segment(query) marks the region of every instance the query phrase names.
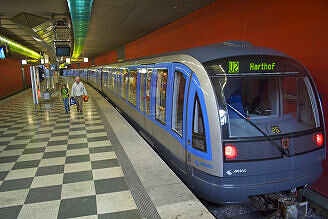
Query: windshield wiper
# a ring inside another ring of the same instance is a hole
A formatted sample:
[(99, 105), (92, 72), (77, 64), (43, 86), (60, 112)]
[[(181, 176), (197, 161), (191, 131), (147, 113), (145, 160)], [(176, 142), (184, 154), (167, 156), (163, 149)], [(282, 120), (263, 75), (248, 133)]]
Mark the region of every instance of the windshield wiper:
[(270, 143), (283, 155), (281, 156), (290, 156), (288, 148), (285, 148), (287, 149), (281, 147), (276, 143), (263, 131), (255, 124), (244, 116), (244, 115), (232, 106), (230, 104), (226, 103), (227, 105), (228, 106), (233, 110), (242, 118), (252, 125), (254, 127), (262, 134), (263, 134)]

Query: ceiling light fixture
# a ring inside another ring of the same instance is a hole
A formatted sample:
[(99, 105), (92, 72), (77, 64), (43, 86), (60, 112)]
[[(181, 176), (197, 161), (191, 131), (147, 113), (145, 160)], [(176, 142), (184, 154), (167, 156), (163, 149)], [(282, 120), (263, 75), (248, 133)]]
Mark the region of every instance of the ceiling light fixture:
[(73, 27), (74, 39), (74, 48), (72, 58), (78, 58), (80, 55), (83, 49), (90, 20), (92, 6), (93, 0), (67, 0), (70, 13)]
[(1, 35), (0, 36), (0, 41), (7, 43), (9, 46), (11, 51), (27, 56), (33, 58), (37, 59), (41, 59), (42, 57), (41, 55), (33, 50), (30, 49), (24, 46), (23, 45), (9, 39)]

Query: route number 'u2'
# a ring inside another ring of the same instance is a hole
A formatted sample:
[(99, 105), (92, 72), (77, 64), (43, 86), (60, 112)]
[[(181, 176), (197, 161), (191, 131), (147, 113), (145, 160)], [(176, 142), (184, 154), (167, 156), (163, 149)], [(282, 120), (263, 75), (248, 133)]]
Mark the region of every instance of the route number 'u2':
[(239, 61), (229, 61), (229, 73), (239, 73)]

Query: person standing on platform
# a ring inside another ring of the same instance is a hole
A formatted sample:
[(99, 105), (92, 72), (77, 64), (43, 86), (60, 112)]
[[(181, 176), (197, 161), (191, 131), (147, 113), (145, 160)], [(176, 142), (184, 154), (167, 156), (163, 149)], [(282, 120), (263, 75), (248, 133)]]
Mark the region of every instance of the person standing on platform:
[(82, 107), (83, 99), (83, 95), (87, 96), (87, 92), (82, 82), (80, 82), (80, 78), (78, 77), (75, 78), (75, 83), (73, 84), (72, 89), (71, 96), (74, 97), (77, 107), (77, 111), (82, 113)]
[(63, 100), (65, 108), (66, 113), (68, 113), (70, 111), (69, 104), (69, 92), (67, 87), (65, 87), (67, 86), (63, 84), (61, 89), (61, 93)]

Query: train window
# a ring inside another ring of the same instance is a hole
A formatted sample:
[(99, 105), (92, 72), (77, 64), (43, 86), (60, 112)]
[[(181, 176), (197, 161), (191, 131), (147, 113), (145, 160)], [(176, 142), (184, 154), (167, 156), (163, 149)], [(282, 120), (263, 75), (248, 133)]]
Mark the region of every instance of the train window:
[[(319, 127), (320, 123), (317, 115), (318, 115), (316, 103), (313, 96), (312, 89), (310, 89), (310, 83), (307, 78), (289, 78), (287, 77), (281, 80), (282, 88), (282, 94), (283, 100), (282, 109), (283, 115), (287, 115), (291, 114), (296, 121), (301, 125), (309, 129)], [(296, 84), (296, 86), (291, 87), (290, 84)]]
[(179, 71), (175, 71), (174, 78), (174, 85), (173, 83), (174, 88), (173, 92), (172, 113), (172, 130), (176, 131), (181, 137), (183, 133), (183, 119), (184, 99), (184, 95), (186, 80), (183, 75), (184, 74)]
[(228, 78), (223, 89), (219, 80), (212, 78), (212, 80), (216, 86), (218, 98), (223, 92), (226, 109), (221, 106), (219, 112), (222, 125), (228, 124), (230, 128), (225, 131), (224, 136), (229, 137), (243, 137), (264, 136), (261, 132), (250, 123), (244, 119), (247, 118), (258, 127), (269, 135), (279, 134), (270, 129), (279, 123), (279, 133), (284, 134), (309, 130), (320, 126), (320, 122), (318, 114), (318, 110), (311, 85), (307, 77), (299, 76), (261, 76), (259, 77), (250, 77)]
[(116, 93), (117, 78), (117, 73), (115, 69), (113, 72), (113, 92)]
[(121, 95), (123, 99), (127, 99), (127, 91), (128, 75), (128, 71), (127, 69), (123, 69), (122, 71), (122, 75), (121, 90)]
[(112, 82), (111, 89), (114, 93), (115, 91), (115, 85), (116, 81), (115, 83), (116, 75), (116, 74), (114, 70), (112, 70), (111, 73)]
[(98, 85), (101, 85), (101, 80), (102, 72), (101, 68), (98, 72)]
[(111, 91), (112, 89), (112, 73), (110, 70), (108, 76), (109, 77), (108, 80), (108, 87)]
[(108, 86), (108, 88), (112, 90), (113, 82), (113, 73), (110, 69), (109, 73)]
[(140, 85), (139, 89), (141, 90), (139, 90), (140, 96), (139, 94), (140, 99), (139, 101), (140, 109), (143, 113), (144, 110), (144, 107), (145, 103), (144, 105), (145, 93), (145, 85), (146, 75), (146, 71), (143, 71), (147, 69), (142, 69), (138, 72), (140, 72)]
[(152, 69), (148, 69), (147, 74), (146, 80), (146, 84), (145, 101), (145, 111), (149, 116), (150, 114), (150, 105), (151, 95), (150, 97), (151, 92), (150, 91), (151, 87), (151, 83)]
[(203, 152), (207, 152), (206, 141), (205, 131), (204, 124), (203, 116), (202, 111), (197, 93), (196, 95), (194, 104), (193, 115), (192, 135), (192, 147)]
[(115, 69), (113, 72), (113, 92), (116, 93), (117, 78), (117, 73)]
[(121, 81), (121, 72), (119, 68), (116, 72), (116, 86), (115, 84), (116, 90), (116, 94), (119, 95), (120, 95)]
[(116, 78), (116, 74), (114, 70), (112, 70), (111, 73), (112, 83), (111, 88), (114, 93), (115, 91), (115, 85), (116, 81), (115, 83)]
[(166, 94), (167, 84), (168, 70), (166, 69), (158, 69), (157, 72), (156, 94), (156, 99), (155, 104), (156, 102), (155, 111), (155, 116), (157, 120), (164, 124), (165, 124), (166, 103)]
[(135, 106), (136, 106), (136, 96), (137, 80), (137, 70), (130, 70), (129, 73), (129, 86), (128, 84), (129, 88), (128, 93), (129, 96), (128, 101)]
[(109, 79), (110, 75), (109, 71), (107, 71), (106, 74), (106, 78), (105, 83), (108, 89), (109, 80), (110, 78)]
[(103, 86), (106, 87), (107, 87), (108, 81), (108, 71), (105, 71), (104, 69), (103, 74)]

